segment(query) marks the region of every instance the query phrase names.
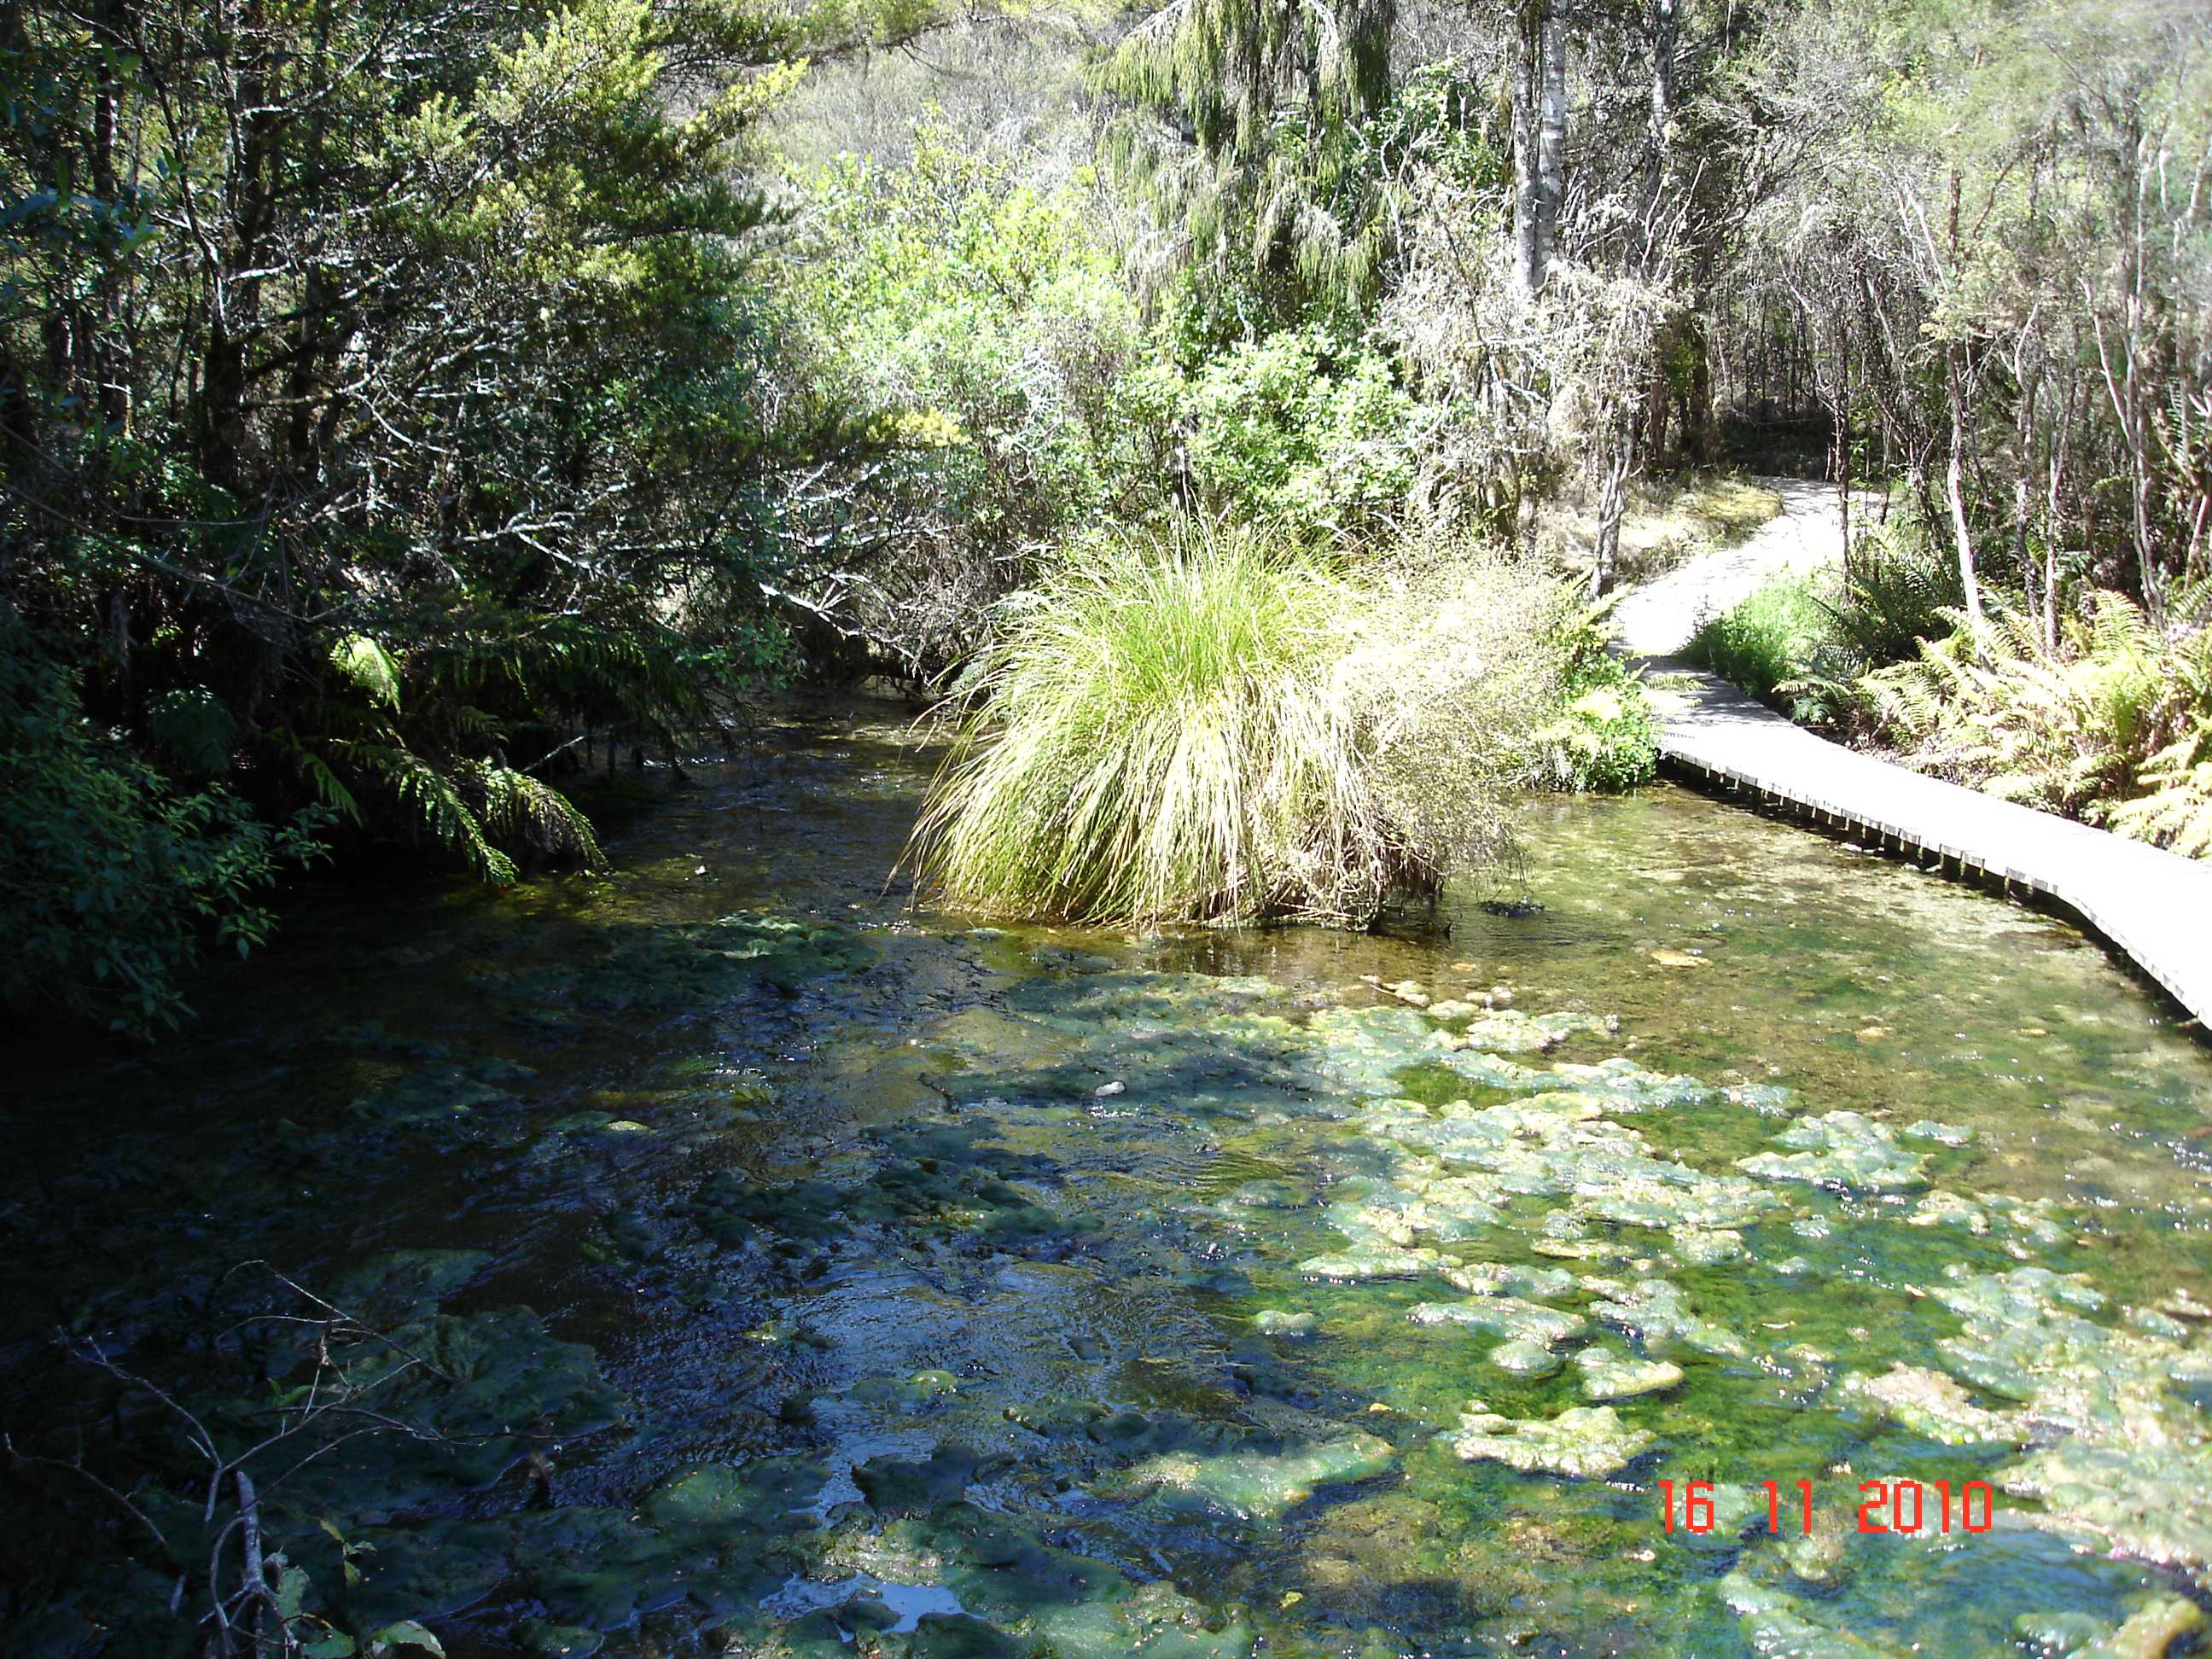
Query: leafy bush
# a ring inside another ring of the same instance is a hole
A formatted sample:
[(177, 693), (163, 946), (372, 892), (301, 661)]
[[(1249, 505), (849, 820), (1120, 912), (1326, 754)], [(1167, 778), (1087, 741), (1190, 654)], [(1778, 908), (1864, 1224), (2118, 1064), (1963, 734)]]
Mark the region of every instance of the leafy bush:
[(789, 292), (813, 397), (871, 412), (887, 449), (853, 479), (851, 497), (799, 507), (799, 523), (829, 553), (809, 598), (909, 670), (933, 674), (971, 645), (981, 612), (1027, 577), (1033, 559), (1075, 526), (1092, 521), (1158, 471), (1122, 405), (1123, 383), (1144, 337), (1114, 255), (1096, 233), (1095, 189), (1085, 172), (1040, 184), (1017, 155), (967, 150), (933, 113), (915, 125), (910, 161), (893, 167), (849, 156), (801, 181), (805, 218)]
[(1237, 343), (1188, 372), (1157, 368), (1139, 381), (1154, 420), (1181, 431), (1189, 483), (1205, 507), (1255, 514), (1291, 528), (1353, 539), (1384, 534), (1396, 525), (1416, 478), (1423, 434), (1434, 422), (1399, 385), (1388, 362), (1370, 350), (1339, 343), (1321, 329), (1305, 329)]
[(1803, 580), (1785, 578), (1769, 580), (1723, 614), (1705, 618), (1692, 638), (1687, 653), (1692, 659), (1762, 701), (1773, 700), (1777, 689), (1793, 678), (1809, 652), (1827, 631), (1831, 613)]
[(934, 785), (912, 850), (923, 896), (951, 905), (1022, 915), (1138, 926), (1287, 917), (1358, 925), (1370, 921), (1394, 886), (1431, 886), (1444, 870), (1479, 862), (1505, 844), (1505, 805), (1560, 684), (1556, 634), (1576, 608), (1565, 588), (1462, 547), (1410, 551), (1354, 580), (1287, 535), (1178, 519), (1163, 537), (1120, 531), (1085, 544), (1007, 611), (962, 686), (969, 700), (956, 750)]
[(321, 814), (313, 809), (279, 826), (255, 821), (246, 804), (216, 786), (182, 793), (85, 718), (75, 684), (14, 629), (0, 640), (0, 754), (9, 783), (0, 797), (0, 933), (11, 945), (0, 969), (0, 999), (20, 1015), (59, 1011), (143, 1038), (190, 1014), (179, 985), (210, 936), (244, 955), (267, 938), (272, 917), (258, 901), (285, 864), (316, 856)]
[(1964, 592), (1955, 560), (1936, 546), (1919, 520), (1906, 515), (1857, 538), (1847, 563), (1841, 601), (1829, 609), (1832, 638), (1864, 673), (1916, 657), (1924, 639), (1939, 637), (1948, 631), (1948, 613), (1964, 605)]
[[(1864, 677), (1918, 655), (1924, 640), (1944, 638), (1951, 629), (1950, 614), (1964, 599), (1955, 562), (1936, 545), (1921, 521), (1908, 514), (1861, 536), (1851, 549), (1837, 598), (1812, 597), (1819, 615), (1808, 617), (1801, 603), (1785, 599), (1770, 608), (1773, 637), (1754, 647), (1754, 662), (1737, 683), (1784, 709), (1795, 720), (1816, 726), (1862, 729), (1878, 720)], [(1746, 682), (1772, 676), (1769, 692)]]
[(2203, 626), (2204, 592), (2177, 595), (2173, 623), (2162, 631), (2129, 598), (2101, 590), (2093, 594), (2087, 617), (2069, 621), (2054, 651), (2028, 618), (1995, 612), (1978, 629), (1954, 612), (1954, 632), (1923, 645), (1917, 658), (1868, 676), (1862, 684), (1886, 731), (1909, 744), (1907, 763), (2025, 805), (2074, 814), (2191, 857), (2212, 856), (2212, 629)]
[(1556, 630), (1553, 639), (1560, 658), (1559, 711), (1534, 734), (1528, 781), (1534, 787), (1559, 790), (1618, 792), (1650, 781), (1658, 768), (1658, 731), (1656, 719), (1637, 670), (1631, 670), (1609, 647), (1612, 634), (1603, 607), (1587, 609)]

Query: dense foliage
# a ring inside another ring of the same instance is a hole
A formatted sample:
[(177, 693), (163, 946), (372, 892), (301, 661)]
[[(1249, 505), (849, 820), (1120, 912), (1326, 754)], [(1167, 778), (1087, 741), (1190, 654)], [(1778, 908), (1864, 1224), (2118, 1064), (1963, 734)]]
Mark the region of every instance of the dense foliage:
[[(2212, 64), (2201, 9), (2123, 0), (2087, 19), (2063, 0), (1504, 7), (1188, 0), (1117, 19), (1075, 5), (1030, 28), (923, 3), (369, 0), (100, 3), (1, 14), (0, 579), (29, 789), (12, 836), (96, 801), (118, 846), (167, 823), (173, 851), (130, 860), (143, 901), (192, 921), (127, 980), (134, 1020), (170, 1006), (188, 941), (258, 937), (249, 896), (316, 842), (442, 860), (500, 886), (541, 861), (596, 862), (598, 839), (564, 789), (585, 756), (667, 746), (742, 690), (811, 672), (939, 680), (992, 641), (1005, 602), (1127, 537), (1155, 541), (1189, 518), (1256, 524), (1351, 572), (1404, 546), (1508, 546), (1601, 595), (1644, 557), (1623, 530), (1656, 480), (1792, 439), (1840, 485), (1887, 489), (1879, 525), (1857, 518), (1840, 588), (1714, 623), (1738, 675), (1808, 717), (1878, 728), (1926, 756), (1926, 721), (1985, 726), (1966, 677), (1936, 674), (1911, 707), (1866, 688), (1955, 659), (2013, 680), (2096, 670), (2115, 592), (2179, 664), (2195, 661), (2212, 513)], [(1525, 764), (1543, 781), (1620, 784), (1649, 771), (1649, 711), (1629, 678), (1562, 637), (1565, 674)], [(2206, 702), (2185, 690), (2075, 806), (2192, 848)], [(112, 1016), (72, 967), (46, 994)], [(202, 855), (227, 873), (210, 889), (177, 884)], [(26, 854), (10, 890), (52, 897)], [(928, 37), (938, 60), (867, 51)]]
[(795, 353), (784, 371), (811, 396), (844, 403), (872, 416), (890, 444), (845, 469), (838, 487), (788, 504), (785, 526), (823, 554), (795, 560), (790, 585), (841, 656), (923, 678), (938, 674), (974, 642), (978, 613), (1024, 579), (1036, 560), (1077, 527), (1139, 510), (1159, 456), (1130, 407), (1128, 380), (1142, 353), (1141, 326), (1109, 248), (1091, 223), (1096, 187), (1085, 172), (1041, 181), (1009, 154), (968, 150), (932, 112), (917, 122), (909, 154), (894, 164), (848, 155), (800, 179), (799, 227), (787, 251)]
[[(771, 408), (762, 390), (775, 326), (746, 264), (763, 208), (741, 181), (749, 130), (793, 77), (798, 52), (871, 23), (848, 7), (826, 17), (732, 2), (661, 8), (631, 0), (479, 6), (420, 0), (203, 4), (9, 7), (0, 23), (7, 118), (0, 131), (1, 598), (39, 719), (29, 765), (64, 797), (172, 824), (243, 885), (287, 849), (229, 806), (234, 798), (275, 822), (319, 802), (349, 836), (440, 850), (501, 884), (529, 856), (595, 858), (590, 830), (545, 778), (581, 732), (642, 743), (705, 711), (708, 688), (779, 671), (785, 653), (761, 580), (776, 555), (768, 507), (778, 472), (846, 435), (815, 410)], [(131, 1006), (167, 1006), (164, 971), (149, 958)], [(142, 859), (133, 877), (149, 895), (178, 878)], [(38, 927), (33, 956), (71, 949)]]

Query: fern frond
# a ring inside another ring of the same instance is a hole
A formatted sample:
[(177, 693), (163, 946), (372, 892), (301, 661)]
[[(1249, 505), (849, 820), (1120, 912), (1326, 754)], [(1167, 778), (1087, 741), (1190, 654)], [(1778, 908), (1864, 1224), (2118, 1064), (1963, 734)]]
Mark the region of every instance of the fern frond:
[(2138, 770), (2138, 780), (2150, 793), (2110, 807), (2101, 816), (2114, 830), (2193, 858), (2212, 857), (2212, 721), (2207, 721), (2198, 731), (2157, 752)]
[(453, 781), (414, 752), (395, 745), (349, 741), (343, 747), (344, 758), (374, 776), (414, 818), (419, 828), (462, 858), (480, 880), (495, 886), (510, 885), (519, 875), (513, 860), (490, 842), (483, 823)]
[(364, 634), (353, 633), (343, 636), (331, 647), (330, 661), (338, 672), (375, 701), (398, 714), (400, 705), (400, 671), (398, 659), (381, 643)]
[(280, 728), (266, 733), (268, 739), (286, 754), (321, 803), (357, 825), (362, 822), (362, 814), (357, 799), (324, 759), (305, 745), (290, 729)]
[(589, 869), (605, 868), (607, 860), (588, 819), (560, 792), (532, 775), (507, 767), (481, 762), (457, 769), (465, 786), (482, 798), (481, 819), (489, 832), (508, 845), (526, 846), (550, 856), (570, 858)]

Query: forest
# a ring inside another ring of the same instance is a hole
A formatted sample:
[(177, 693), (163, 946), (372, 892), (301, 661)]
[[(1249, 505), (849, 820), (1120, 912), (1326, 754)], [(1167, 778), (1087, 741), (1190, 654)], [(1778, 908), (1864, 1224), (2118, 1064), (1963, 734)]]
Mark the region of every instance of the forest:
[[(22, 1654), (1282, 1655), (1901, 1652), (1960, 1616), (1954, 1653), (2185, 1655), (2212, 1601), (2202, 1027), (2077, 932), (1662, 782), (1665, 725), (1723, 684), (1850, 751), (2172, 854), (2179, 907), (2212, 853), (2212, 16), (2197, 0), (10, 0), (0, 10), (0, 998), (23, 1037), (22, 1182), (8, 1195), (0, 1646)], [(1858, 1492), (1875, 1474), (1908, 1552), (1854, 1567), (1784, 1517), (1801, 1475)], [(1917, 1553), (1926, 1470), (2000, 1503), (1996, 1533)], [(915, 1274), (857, 1313), (836, 1298), (891, 1261)]]
[(1075, 583), (1112, 594), (1160, 550), (1236, 542), (1237, 581), (1339, 586), (1282, 596), (1285, 626), (1332, 635), (1322, 656), (1418, 651), (1399, 623), (1358, 640), (1376, 582), (1439, 635), (1463, 631), (1471, 569), (1529, 606), (1499, 633), (1554, 644), (1479, 687), (1430, 650), (1423, 696), (1373, 660), (1307, 713), (1346, 732), (1404, 731), (1397, 775), (1435, 775), (1439, 722), (1490, 739), (1453, 759), (1472, 822), (1432, 822), (1403, 775), (1351, 780), (1364, 799), (1223, 834), (1361, 842), (1365, 876), (1308, 879), (1258, 850), (1259, 890), (1154, 871), (1124, 895), (1036, 893), (985, 844), (933, 844), (922, 867), (951, 890), (1084, 915), (1327, 909), (1487, 843), (1503, 781), (1618, 787), (1649, 771), (1637, 697), (1569, 610), (1515, 573), (1603, 596), (1619, 581), (1632, 501), (1729, 465), (1826, 477), (1841, 493), (1847, 555), (1825, 586), (1780, 583), (1710, 623), (1698, 648), (1748, 690), (1949, 775), (2199, 854), (2212, 850), (2212, 652), (2205, 629), (2212, 490), (2211, 89), (2201, 13), (2186, 3), (1267, 8), (1193, 0), (1146, 15), (862, 13), (717, 3), (696, 5), (10, 8), (1, 595), (9, 647), (8, 1000), (147, 1034), (174, 1022), (195, 956), (259, 942), (280, 874), (323, 860), (447, 864), (504, 887), (526, 866), (594, 863), (599, 842), (562, 783), (598, 755), (659, 756), (761, 690), (885, 674), (929, 695), (996, 683)]

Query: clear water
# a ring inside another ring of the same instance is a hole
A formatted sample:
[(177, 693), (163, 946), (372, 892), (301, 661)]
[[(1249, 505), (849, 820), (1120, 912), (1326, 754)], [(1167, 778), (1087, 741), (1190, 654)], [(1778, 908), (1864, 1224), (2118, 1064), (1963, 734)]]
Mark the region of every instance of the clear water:
[[(1529, 916), (1447, 900), (1448, 934), (1217, 933), (1162, 941), (913, 915), (887, 882), (929, 763), (888, 712), (863, 707), (780, 728), (616, 832), (617, 875), (540, 882), (501, 899), (412, 891), (312, 901), (270, 957), (210, 991), (199, 1026), (156, 1054), (89, 1070), (57, 1058), (20, 1074), (4, 1232), (0, 1404), (20, 1449), (86, 1462), (176, 1534), (198, 1526), (198, 1476), (170, 1422), (55, 1346), (63, 1325), (171, 1390), (242, 1446), (289, 1357), (222, 1334), (266, 1261), (441, 1362), (449, 1382), (395, 1384), (392, 1412), (453, 1437), (435, 1449), (368, 1435), (270, 1486), (264, 1524), (310, 1575), (309, 1613), (353, 1632), (419, 1616), (453, 1653), (1187, 1655), (2040, 1653), (2082, 1651), (2121, 1627), (2147, 1653), (2193, 1618), (2212, 1547), (2212, 1204), (2206, 1141), (2212, 1054), (2066, 925), (1674, 788), (1528, 807)], [(173, 1617), (167, 1565), (76, 1480), (53, 1473), (18, 1480), (0, 1608), (10, 1652), (189, 1651), (197, 1583)], [(1922, 1482), (1917, 1531), (1859, 1533), (1861, 1481)], [(1713, 1482), (1711, 1529), (1664, 1528), (1661, 1483)], [(1990, 1482), (1990, 1528), (1940, 1527), (1938, 1486)], [(1812, 1482), (1814, 1538), (1798, 1537), (1799, 1480)], [(325, 1520), (361, 1551), (349, 1584)]]

